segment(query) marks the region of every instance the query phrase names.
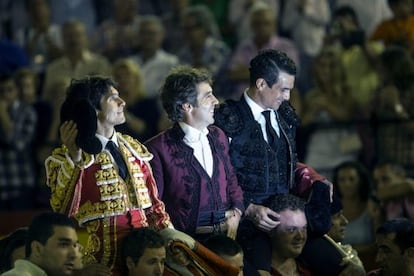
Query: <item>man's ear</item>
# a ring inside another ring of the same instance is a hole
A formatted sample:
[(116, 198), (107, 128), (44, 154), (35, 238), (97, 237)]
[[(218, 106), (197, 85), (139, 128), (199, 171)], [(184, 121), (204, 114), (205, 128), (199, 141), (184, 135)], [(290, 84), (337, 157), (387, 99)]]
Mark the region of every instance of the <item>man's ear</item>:
[(262, 78), (258, 78), (256, 81), (256, 88), (260, 90), (264, 88), (266, 85), (266, 83), (264, 79)]
[(186, 112), (188, 112), (192, 109), (192, 105), (189, 103), (184, 103), (181, 105), (182, 109)]
[(36, 240), (32, 241), (30, 247), (31, 245), (31, 256), (28, 257), (31, 257), (40, 258), (40, 257), (42, 254), (43, 249), (43, 245), (38, 241), (34, 241)]

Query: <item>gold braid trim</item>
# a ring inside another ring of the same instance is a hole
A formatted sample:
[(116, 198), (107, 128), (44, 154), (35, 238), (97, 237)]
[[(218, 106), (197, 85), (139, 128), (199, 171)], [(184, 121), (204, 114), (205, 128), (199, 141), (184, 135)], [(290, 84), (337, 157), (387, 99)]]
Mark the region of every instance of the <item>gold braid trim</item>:
[[(111, 219), (109, 217), (102, 219), (103, 227), (102, 229), (103, 233), (103, 250), (102, 263), (107, 265), (111, 270), (114, 266), (113, 262), (112, 264), (109, 263), (112, 251), (111, 248), (111, 238), (112, 238), (110, 234), (111, 224)], [(112, 236), (116, 241), (116, 234)], [(114, 229), (114, 233), (116, 233), (116, 229)]]
[(100, 223), (102, 223), (98, 220), (96, 220), (88, 223), (86, 227), (87, 233), (88, 231), (88, 236), (87, 245), (85, 249), (84, 264), (88, 264), (97, 263), (97, 259), (94, 255), (98, 252), (99, 252), (101, 247), (101, 243), (99, 238), (97, 234), (98, 229), (99, 231)]
[(57, 148), (53, 151), (51, 156), (48, 157), (45, 162), (45, 165), (47, 177), (47, 184), (51, 190), (51, 194), (50, 203), (53, 210), (57, 212), (63, 213), (67, 213), (68, 209), (80, 172), (80, 168), (74, 165), (68, 154), (68, 150), (65, 146), (61, 146), (63, 147)]
[(148, 150), (145, 146), (135, 139), (128, 135), (124, 135), (119, 133), (117, 133), (119, 141), (127, 147), (137, 159), (144, 161), (148, 161), (152, 159), (154, 157), (153, 156)]

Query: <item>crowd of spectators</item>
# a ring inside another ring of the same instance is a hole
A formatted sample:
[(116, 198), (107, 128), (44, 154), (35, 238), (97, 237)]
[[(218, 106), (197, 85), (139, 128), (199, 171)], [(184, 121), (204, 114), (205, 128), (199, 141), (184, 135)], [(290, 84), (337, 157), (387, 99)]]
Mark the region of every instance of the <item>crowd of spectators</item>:
[(302, 121), (296, 137), (298, 158), (331, 180), (341, 199), (347, 224), (343, 242), (351, 245), (358, 252), (367, 271), (375, 267), (373, 256), (376, 230), (384, 221), (403, 217), (414, 221), (414, 125), (414, 0), (379, 0), (373, 1), (341, 0), (241, 0), (219, 1), (197, 0), (15, 0), (0, 2), (0, 211), (49, 208), (49, 192), (46, 186), (44, 161), (61, 142), (59, 136), (60, 108), (65, 98), (66, 89), (72, 80), (95, 74), (112, 77), (118, 84), (119, 93), (126, 102), (126, 122), (116, 129), (143, 142), (171, 126), (161, 105), (159, 93), (163, 81), (173, 67), (183, 65), (206, 69), (212, 74), (214, 93), (220, 102), (230, 99), (238, 100), (248, 86), (250, 60), (261, 50), (270, 48), (285, 52), (298, 66), (297, 80), (290, 101)]

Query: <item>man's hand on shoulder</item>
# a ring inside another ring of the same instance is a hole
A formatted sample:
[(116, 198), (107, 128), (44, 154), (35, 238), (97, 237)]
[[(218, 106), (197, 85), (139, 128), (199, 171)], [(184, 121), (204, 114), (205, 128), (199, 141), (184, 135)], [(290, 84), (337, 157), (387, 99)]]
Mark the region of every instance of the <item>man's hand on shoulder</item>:
[(245, 212), (247, 218), (253, 222), (255, 226), (261, 230), (266, 232), (270, 231), (274, 228), (280, 224), (279, 219), (279, 214), (268, 208), (264, 206), (260, 205), (253, 204), (251, 203), (248, 207)]

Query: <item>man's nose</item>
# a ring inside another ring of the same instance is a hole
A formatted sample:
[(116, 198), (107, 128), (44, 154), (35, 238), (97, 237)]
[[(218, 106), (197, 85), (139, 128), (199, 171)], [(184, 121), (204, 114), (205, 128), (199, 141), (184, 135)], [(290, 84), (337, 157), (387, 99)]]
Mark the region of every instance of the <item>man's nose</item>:
[(290, 90), (283, 93), (283, 98), (284, 100), (289, 101), (290, 99), (290, 95), (291, 91)]
[(213, 104), (216, 105), (219, 103), (219, 102), (216, 96), (213, 96), (214, 100), (213, 98)]
[(341, 215), (341, 224), (343, 225), (347, 225), (349, 222), (347, 218), (343, 215)]
[(125, 106), (126, 104), (126, 102), (121, 98), (117, 99), (119, 100), (119, 105), (121, 106)]
[(163, 275), (164, 268), (164, 264), (160, 263), (158, 263), (155, 268), (155, 273), (156, 271), (155, 275)]

